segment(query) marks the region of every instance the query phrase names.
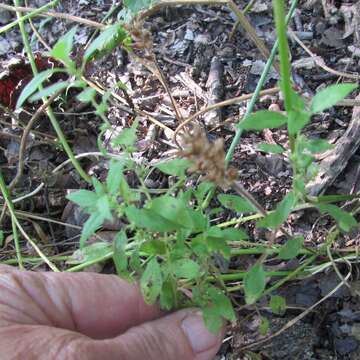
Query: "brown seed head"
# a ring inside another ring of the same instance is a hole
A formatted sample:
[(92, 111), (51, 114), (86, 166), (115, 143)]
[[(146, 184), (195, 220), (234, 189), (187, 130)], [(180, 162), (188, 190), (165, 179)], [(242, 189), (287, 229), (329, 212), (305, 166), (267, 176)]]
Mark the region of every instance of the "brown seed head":
[(179, 151), (179, 156), (183, 157), (189, 160), (194, 165), (188, 170), (191, 172), (198, 172), (204, 175), (204, 179), (213, 182), (217, 185), (225, 189), (229, 187), (237, 178), (237, 169), (230, 167), (226, 168), (224, 145), (223, 139), (218, 139), (214, 142), (210, 143), (204, 131), (198, 126), (193, 129), (193, 131), (183, 136), (183, 142), (184, 146), (183, 150)]

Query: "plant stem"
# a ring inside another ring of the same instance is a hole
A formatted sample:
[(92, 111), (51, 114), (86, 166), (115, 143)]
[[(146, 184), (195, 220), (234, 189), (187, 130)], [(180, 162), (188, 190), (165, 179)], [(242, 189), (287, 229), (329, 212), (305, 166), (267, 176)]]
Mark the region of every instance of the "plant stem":
[[(22, 257), (22, 258), (23, 263), (36, 264), (41, 263), (44, 261), (39, 257)], [(72, 257), (70, 256), (55, 256), (57, 255), (48, 257), (49, 260), (56, 261), (65, 261), (70, 259)], [(14, 265), (19, 263), (18, 259), (6, 259), (8, 260), (1, 261), (0, 264)]]
[[(264, 84), (273, 62), (276, 54), (279, 43), (279, 40), (276, 40), (271, 51), (263, 71), (257, 84), (256, 88), (250, 101), (247, 107), (246, 113), (242, 119), (244, 119), (252, 113), (255, 104), (258, 98), (260, 91)], [(236, 131), (235, 135), (229, 148), (227, 152), (225, 160), (227, 164), (232, 161), (235, 149), (239, 142), (242, 135), (243, 130), (238, 127)], [(209, 204), (215, 192), (215, 186), (208, 194), (202, 205), (202, 208), (205, 209)], [(295, 10), (298, 0), (293, 0), (291, 7), (286, 18), (286, 25), (289, 22)]]
[[(247, 255), (264, 254), (277, 254), (279, 253), (281, 248), (261, 246), (254, 248), (245, 248), (247, 249), (241, 248), (232, 248), (231, 251), (231, 256)], [(299, 251), (299, 255), (300, 254), (306, 255), (311, 254), (311, 252), (305, 249), (303, 249)]]
[[(255, 104), (258, 98), (260, 91), (264, 84), (273, 62), (279, 45), (279, 51), (280, 49), (279, 38), (274, 44), (272, 49), (270, 53), (269, 59), (267, 61), (263, 71), (257, 84), (256, 88), (250, 101), (245, 114), (243, 118), (244, 119), (252, 113)], [(238, 128), (231, 144), (227, 153), (226, 158), (226, 162), (228, 163), (232, 160), (235, 149), (241, 137), (242, 133), (242, 129)], [(291, 7), (288, 14), (286, 18), (286, 25), (289, 22), (295, 10), (297, 4), (297, 0), (293, 0)], [(280, 66), (281, 69), (281, 63)]]
[(281, 86), (283, 91), (285, 108), (288, 114), (292, 110), (291, 89), (290, 65), (289, 56), (289, 51), (287, 37), (287, 29), (285, 21), (284, 0), (273, 0), (274, 14), (276, 28), (279, 46), (280, 65), (281, 77)]
[[(37, 9), (36, 9), (24, 16), (19, 17), (14, 21), (0, 28), (0, 34), (5, 32), (9, 30), (17, 25), (22, 21), (25, 21), (35, 16), (40, 14), (45, 11), (51, 7), (56, 6), (59, 1), (60, 0), (54, 0), (49, 3)], [(2, 4), (2, 8), (6, 6), (6, 4)]]
[[(232, 273), (228, 274), (220, 274), (215, 277), (213, 276), (208, 277), (208, 280), (213, 281), (218, 279), (219, 278), (223, 280), (224, 281), (234, 281), (241, 280), (246, 276), (247, 272), (243, 270), (243, 272)], [(288, 276), (293, 273), (290, 271), (272, 271), (265, 274), (270, 277), (280, 276), (283, 277)]]
[(98, 263), (104, 261), (108, 260), (112, 258), (114, 254), (114, 251), (109, 251), (109, 253), (97, 258), (74, 266), (65, 270), (67, 272), (76, 272), (84, 269), (90, 266)]
[[(51, 123), (64, 150), (71, 161), (73, 165), (83, 179), (89, 183), (91, 183), (91, 179), (82, 168), (80, 164), (75, 157), (70, 147), (54, 114), (50, 105), (47, 108), (47, 113)], [(18, 18), (19, 22), (18, 22), (24, 45), (32, 70), (33, 74), (37, 76), (38, 72), (29, 41), (26, 30), (24, 25), (24, 21), (22, 19), (21, 14), (18, 10), (16, 13)], [(15, 7), (19, 7), (19, 0), (14, 0)], [(43, 103), (47, 103), (47, 99), (43, 98)], [(39, 86), (39, 90), (42, 90), (42, 86)]]
[(55, 272), (59, 272), (59, 270), (46, 256), (37, 245), (27, 234), (22, 227), (18, 221), (15, 214), (15, 210), (9, 194), (4, 180), (2, 174), (1, 169), (0, 172), (0, 190), (2, 193), (6, 204), (8, 208), (13, 221), (24, 237), (33, 247), (35, 250), (39, 255), (44, 262)]
[(21, 251), (18, 234), (15, 220), (14, 216), (11, 215), (12, 229), (15, 246), (15, 248), (17, 260), (18, 265), (20, 270), (23, 270), (24, 268), (22, 256)]

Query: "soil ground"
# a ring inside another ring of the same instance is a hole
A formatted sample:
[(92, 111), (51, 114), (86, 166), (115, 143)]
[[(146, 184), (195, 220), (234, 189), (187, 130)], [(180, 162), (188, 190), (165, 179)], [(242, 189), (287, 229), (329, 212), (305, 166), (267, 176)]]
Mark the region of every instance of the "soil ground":
[[(228, 334), (216, 359), (296, 359), (300, 360), (331, 359), (360, 359), (360, 310), (357, 290), (359, 286), (357, 266), (353, 263), (351, 288), (344, 286), (291, 326), (284, 329), (297, 316), (328, 294), (341, 281), (331, 268), (315, 276), (284, 285), (278, 293), (286, 298), (288, 309), (283, 316), (274, 316), (263, 302), (255, 309), (238, 308), (238, 323), (229, 325)], [(186, 117), (207, 104), (209, 89), (209, 74), (214, 57), (220, 65), (221, 92), (218, 101), (253, 92), (266, 61), (241, 27), (230, 37), (235, 17), (227, 6), (194, 6), (163, 7), (146, 21), (146, 27), (152, 32), (154, 50), (159, 65), (176, 100), (182, 116)], [(80, 230), (45, 221), (43, 217), (81, 226), (84, 222), (84, 215), (64, 198), (67, 191), (87, 187), (70, 166), (54, 174), (53, 170), (67, 159), (65, 154), (59, 151), (54, 142), (55, 134), (48, 121), (43, 117), (35, 127), (26, 147), (24, 174), (13, 193), (14, 199), (27, 194), (42, 182), (46, 185), (35, 195), (17, 203), (17, 209), (23, 213), (22, 222), (27, 230), (41, 240), (41, 248), (50, 256), (71, 254), (77, 246)], [(338, 73), (358, 74), (360, 57), (359, 30), (360, 4), (354, 1), (308, 0), (299, 3), (290, 27), (309, 51), (333, 71), (324, 70), (292, 37), (290, 43), (293, 78), (300, 93), (309, 97), (324, 86), (347, 80)], [(288, 159), (279, 155), (266, 155), (256, 150), (256, 144), (261, 142), (276, 143), (288, 148), (286, 130), (266, 131), (259, 133), (245, 133), (237, 147), (232, 164), (239, 170), (242, 183), (266, 209), (271, 209), (284, 195), (291, 185), (291, 169)], [(118, 85), (119, 80), (124, 83), (133, 102), (142, 109), (161, 117), (167, 128), (174, 130), (177, 126), (169, 97), (155, 76), (122, 50), (118, 49), (86, 70), (90, 80), (116, 92), (124, 101), (123, 105), (130, 106)], [(101, 123), (92, 108), (82, 106), (72, 97), (57, 99), (54, 107), (62, 128), (76, 154), (98, 152), (97, 139)], [(3, 109), (0, 113), (0, 164), (8, 183), (15, 176), (22, 128), (14, 125), (14, 114)], [(139, 158), (151, 163), (167, 157), (176, 151), (170, 134), (145, 119), (140, 128)], [(334, 108), (316, 117), (306, 129), (306, 133), (313, 138), (321, 137), (335, 143), (344, 133), (352, 117), (353, 107)], [(315, 247), (322, 243), (327, 230), (334, 224), (330, 219), (309, 211), (302, 211), (290, 219), (287, 227), (291, 233), (304, 235), (308, 247)], [(246, 110), (247, 102), (224, 107), (212, 120), (201, 119), (210, 139), (224, 138), (226, 147), (230, 146), (234, 133), (234, 125)], [(56, 11), (100, 22), (104, 19), (112, 5), (111, 0), (64, 0), (57, 6)], [(270, 0), (258, 0), (247, 15), (258, 35), (270, 49), (276, 39)], [(346, 168), (327, 191), (331, 194), (357, 192), (360, 163), (360, 154), (356, 153), (350, 160)], [(52, 44), (75, 23), (60, 19), (36, 18), (34, 24), (46, 44)], [(14, 28), (0, 36), (0, 62), (4, 67), (9, 59), (24, 57), (20, 32)], [(131, 117), (115, 101), (110, 104), (108, 119), (117, 130), (128, 127)], [(109, 164), (99, 157), (87, 156), (81, 160), (88, 173), (104, 179)], [(1, 260), (6, 261), (15, 257), (9, 218), (2, 217), (5, 241), (0, 251)], [(335, 246), (340, 252), (358, 245), (359, 234), (357, 230), (339, 237)], [(79, 58), (94, 29), (79, 24), (76, 39)], [(278, 93), (260, 98), (254, 110), (265, 109), (275, 105), (283, 109), (282, 99)], [(148, 187), (160, 188), (171, 181), (158, 173), (148, 179)], [(245, 269), (253, 262), (253, 257), (242, 257), (229, 263), (230, 268)], [(270, 320), (270, 332), (264, 336), (258, 335), (261, 315)], [(278, 74), (272, 69), (263, 88), (272, 88), (277, 85)], [(0, 26), (14, 19), (13, 13), (0, 10)], [(35, 52), (44, 53), (44, 47), (36, 36), (32, 36), (32, 47)], [(34, 112), (34, 107), (29, 106), (28, 113), (17, 114), (22, 123), (26, 123)], [(253, 239), (262, 237), (250, 222), (247, 228)], [(285, 269), (285, 265), (268, 263), (268, 269), (277, 270)], [(34, 255), (33, 250), (24, 242), (23, 253), (29, 256)], [(47, 2), (40, 0), (29, 1), (29, 6), (38, 7)], [(106, 21), (115, 22), (121, 6)], [(100, 266), (91, 270), (111, 272), (112, 268)], [(296, 267), (303, 259), (299, 259), (293, 264), (287, 264), (287, 268)], [(222, 221), (230, 220), (233, 215), (224, 213)], [(241, 9), (246, 6), (245, 1), (236, 1)], [(348, 266), (340, 265), (340, 270), (346, 274)], [(31, 214), (39, 214), (39, 219), (26, 217)], [(36, 270), (45, 270), (45, 265), (38, 265)], [(270, 335), (270, 340), (255, 344)], [(116, 230), (116, 224), (105, 231)], [(33, 31), (27, 24), (29, 35)]]

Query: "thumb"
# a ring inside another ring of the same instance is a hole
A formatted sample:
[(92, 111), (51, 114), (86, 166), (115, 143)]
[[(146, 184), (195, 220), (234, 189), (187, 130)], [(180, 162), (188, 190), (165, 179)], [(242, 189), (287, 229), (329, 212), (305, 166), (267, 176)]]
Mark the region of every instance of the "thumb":
[(123, 334), (113, 339), (91, 342), (94, 348), (88, 352), (94, 355), (93, 359), (99, 359), (98, 355), (106, 359), (119, 359), (136, 360), (140, 359), (153, 360), (212, 360), (220, 347), (223, 334), (214, 335), (210, 333), (205, 326), (203, 319), (199, 311), (189, 309), (176, 312), (161, 318), (132, 328)]

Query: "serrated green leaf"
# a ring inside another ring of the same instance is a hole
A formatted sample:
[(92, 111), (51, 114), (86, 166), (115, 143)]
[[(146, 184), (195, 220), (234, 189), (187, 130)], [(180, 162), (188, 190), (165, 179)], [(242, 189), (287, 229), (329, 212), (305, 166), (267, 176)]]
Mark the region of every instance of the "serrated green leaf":
[(261, 151), (273, 154), (282, 154), (285, 150), (283, 147), (277, 144), (274, 144), (262, 143), (257, 145), (257, 148)]
[(153, 1), (154, 0), (124, 0), (124, 4), (126, 7), (126, 8), (130, 10), (132, 14), (137, 14), (139, 11), (150, 7)]
[(57, 68), (46, 70), (44, 71), (39, 73), (25, 86), (20, 95), (17, 101), (16, 108), (17, 109), (19, 109), (30, 96), (37, 90), (39, 86), (53, 74), (58, 72), (62, 72), (65, 70)]
[(202, 306), (203, 316), (205, 324), (211, 333), (217, 334), (223, 325), (224, 323), (224, 319), (231, 321), (236, 321), (236, 316), (231, 303), (229, 299), (221, 290), (214, 287), (209, 287), (206, 292), (207, 297), (209, 302), (206, 306)]
[(357, 88), (357, 84), (351, 84), (342, 84), (332, 85), (320, 91), (313, 97), (310, 108), (312, 113), (318, 113), (324, 111), (324, 110), (333, 106), (343, 99), (354, 90)]
[(99, 198), (97, 194), (91, 191), (85, 190), (78, 190), (80, 191), (73, 192), (67, 195), (66, 198), (71, 201), (73, 202), (82, 208), (87, 211), (94, 211), (96, 207), (96, 204)]
[(169, 279), (163, 283), (162, 289), (160, 295), (160, 305), (161, 309), (170, 311), (175, 305), (175, 295), (173, 290), (176, 286), (176, 285), (173, 280)]
[(247, 304), (252, 304), (256, 302), (259, 298), (263, 292), (265, 288), (265, 284), (266, 274), (263, 268), (262, 264), (255, 264), (246, 274), (244, 278), (244, 282), (245, 300)]
[(303, 194), (305, 195), (306, 189), (304, 179), (298, 177), (294, 179), (293, 185), (293, 189), (296, 193)]
[(310, 140), (306, 142), (305, 142), (304, 146), (312, 153), (320, 153), (324, 152), (328, 150), (331, 150), (334, 146), (327, 141), (323, 139), (313, 139), (315, 140)]
[(337, 223), (340, 228), (341, 229), (346, 232), (350, 231), (352, 228), (357, 226), (358, 224), (355, 218), (349, 213), (332, 204), (320, 204), (315, 206), (319, 209), (320, 213), (327, 213), (335, 219)]
[(176, 158), (177, 159), (173, 159), (162, 162), (155, 165), (153, 167), (157, 168), (164, 173), (168, 175), (177, 176), (182, 177), (180, 176), (185, 176), (186, 171), (191, 165), (191, 164), (188, 160), (184, 159), (180, 159)]
[(125, 208), (125, 213), (129, 221), (133, 224), (141, 228), (146, 228), (152, 231), (161, 232), (166, 232), (173, 231), (177, 230), (180, 226), (176, 223), (170, 221), (158, 214), (149, 210), (145, 209), (138, 209), (134, 206), (131, 205)]
[(72, 29), (59, 39), (50, 52), (50, 55), (54, 58), (63, 62), (68, 66), (70, 67), (74, 67), (73, 63), (70, 57), (70, 56), (73, 46), (74, 37), (77, 30), (77, 29), (78, 28), (74, 27)]
[(152, 239), (148, 241), (147, 241), (141, 245), (140, 250), (140, 251), (145, 253), (148, 255), (162, 255), (166, 254), (166, 245), (163, 240), (162, 242), (160, 239)]
[(172, 270), (176, 277), (185, 279), (190, 280), (194, 279), (198, 277), (200, 273), (200, 266), (194, 261), (190, 259), (180, 259), (172, 264)]
[(212, 307), (206, 308), (202, 308), (202, 310), (204, 323), (209, 332), (213, 334), (218, 334), (224, 323), (223, 318), (223, 317), (214, 312)]
[(271, 296), (270, 302), (269, 305), (271, 309), (272, 312), (277, 315), (282, 315), (285, 313), (286, 309), (286, 301), (284, 297), (276, 295), (272, 296)]
[(161, 270), (160, 266), (156, 259), (157, 258), (153, 258), (147, 264), (144, 272), (141, 277), (140, 281), (140, 285), (143, 296), (145, 301), (149, 304), (153, 304), (157, 299), (160, 294), (162, 288), (163, 282)]
[(295, 258), (299, 253), (302, 248), (304, 241), (304, 240), (303, 236), (298, 236), (288, 240), (281, 248), (279, 252), (278, 257), (283, 260), (289, 260)]
[(110, 204), (109, 200), (108, 195), (104, 195), (100, 197), (99, 197), (96, 205), (97, 207), (97, 211), (102, 214), (103, 218), (108, 220), (112, 220), (112, 216)]
[(254, 212), (256, 211), (253, 206), (252, 204), (251, 204), (245, 199), (237, 195), (221, 194), (218, 197), (219, 202), (225, 207), (227, 208), (241, 213)]
[(201, 205), (206, 195), (214, 186), (211, 182), (201, 182), (194, 192), (194, 195), (198, 203), (198, 205)]
[(98, 196), (99, 198), (101, 195), (105, 195), (105, 189), (103, 185), (97, 178), (93, 177), (92, 178), (91, 180), (95, 190), (95, 192)]
[(96, 94), (96, 90), (90, 87), (86, 87), (84, 90), (77, 95), (77, 99), (82, 102), (84, 103), (88, 103), (92, 101), (95, 98)]
[(111, 246), (109, 243), (101, 242), (97, 242), (90, 245), (85, 246), (81, 249), (76, 250), (66, 262), (66, 263), (71, 265), (80, 264), (97, 260), (97, 259), (101, 259), (108, 255), (112, 252)]
[(261, 336), (265, 336), (268, 332), (269, 330), (270, 324), (269, 320), (265, 317), (261, 317), (261, 321), (259, 327), (259, 332)]
[(228, 228), (224, 229), (222, 229), (222, 235), (226, 240), (231, 241), (236, 241), (245, 240), (249, 238), (248, 234), (242, 229)]
[(136, 248), (131, 254), (130, 256), (129, 263), (129, 267), (134, 271), (138, 273), (141, 271), (141, 262), (139, 252)]
[(125, 148), (133, 146), (137, 138), (136, 133), (137, 128), (139, 121), (140, 120), (136, 119), (130, 128), (123, 129), (118, 136), (117, 135), (113, 141), (112, 140), (113, 145), (117, 145), (125, 147)]
[(323, 195), (316, 197), (316, 199), (315, 201), (319, 203), (330, 203), (334, 202), (347, 201), (352, 200), (359, 197), (359, 195), (355, 194), (351, 195), (347, 195), (343, 194), (345, 195)]
[(86, 240), (100, 228), (103, 223), (105, 219), (101, 213), (93, 212), (90, 216), (85, 223), (82, 230), (81, 236), (79, 242), (80, 250), (84, 247)]
[(230, 259), (230, 248), (228, 244), (227, 243), (226, 233), (223, 233), (223, 232), (220, 228), (216, 226), (212, 226), (203, 234), (202, 235), (205, 240), (208, 249), (212, 252), (218, 252), (222, 254), (226, 259)]
[(108, 192), (112, 195), (115, 195), (119, 190), (123, 177), (124, 161), (115, 160), (111, 160), (110, 163), (109, 169), (106, 180), (106, 184)]
[(281, 127), (287, 123), (287, 117), (286, 117), (280, 113), (272, 111), (262, 110), (250, 115), (240, 122), (239, 127), (245, 130), (255, 130), (272, 129)]
[(295, 135), (309, 123), (311, 119), (311, 114), (306, 108), (304, 100), (301, 96), (291, 89), (290, 92), (292, 104), (292, 109), (288, 115), (288, 129), (289, 135)]
[(43, 97), (47, 97), (51, 96), (55, 94), (59, 91), (64, 89), (71, 84), (67, 81), (61, 81), (47, 87), (33, 95), (29, 98), (30, 103), (31, 102), (34, 102), (39, 100), (43, 98)]
[(115, 24), (106, 28), (90, 45), (85, 52), (83, 59), (84, 64), (85, 64), (94, 58), (99, 58), (109, 53), (113, 50), (118, 46), (123, 44), (126, 47), (131, 44), (131, 39), (128, 33), (121, 24)]
[(124, 272), (126, 272), (128, 264), (128, 258), (125, 251), (126, 246), (128, 242), (128, 239), (126, 234), (125, 231), (121, 231), (119, 232), (118, 232), (114, 240), (113, 245), (113, 260), (118, 275), (124, 275)]
[(188, 212), (192, 222), (191, 231), (195, 233), (197, 232), (201, 232), (206, 231), (209, 227), (209, 218), (205, 215), (203, 214), (201, 210), (194, 210), (190, 208), (189, 207)]
[(152, 201), (150, 210), (163, 217), (167, 220), (173, 223), (178, 225), (178, 228), (186, 228), (193, 229), (193, 222), (189, 212), (187, 203), (186, 203), (180, 199), (171, 196), (165, 195), (156, 198)]
[(284, 198), (277, 206), (274, 212), (270, 213), (266, 216), (258, 221), (257, 227), (268, 228), (275, 230), (277, 228), (283, 223), (287, 220), (289, 214), (296, 204), (297, 199), (293, 191), (290, 191)]
[(294, 110), (289, 112), (288, 119), (288, 129), (289, 135), (295, 135), (309, 123), (311, 119), (311, 114), (308, 112), (304, 110)]

